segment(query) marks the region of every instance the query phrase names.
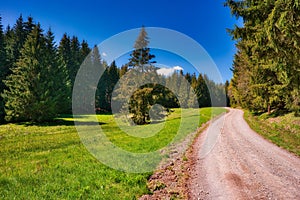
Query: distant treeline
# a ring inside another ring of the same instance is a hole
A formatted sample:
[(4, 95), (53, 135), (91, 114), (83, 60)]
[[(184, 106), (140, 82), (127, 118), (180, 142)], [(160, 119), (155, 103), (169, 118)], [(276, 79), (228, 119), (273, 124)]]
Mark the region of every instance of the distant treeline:
[[(109, 66), (101, 57), (97, 47), (90, 48), (86, 41), (80, 42), (76, 36), (71, 37), (65, 33), (61, 39), (58, 46), (55, 44), (54, 35), (51, 29), (47, 31), (42, 30), (40, 23), (35, 23), (32, 17), (28, 17), (25, 22), (21, 14), (13, 26), (7, 26), (4, 31), (0, 18), (0, 122), (31, 121), (47, 121), (52, 120), (60, 114), (72, 114), (72, 91), (77, 72), (85, 58), (90, 54), (92, 59), (106, 69), (99, 82), (95, 96), (95, 109), (99, 112), (111, 112), (111, 95), (115, 85), (121, 77), (130, 69), (129, 65), (125, 65), (118, 67), (114, 61)], [(185, 74), (181, 71), (174, 74), (168, 77), (160, 76), (167, 82), (172, 82), (178, 89), (188, 86), (180, 84), (180, 77), (185, 77), (192, 87), (186, 90), (194, 90), (200, 107), (206, 107), (211, 106), (211, 98), (214, 98), (215, 106), (225, 106), (223, 97), (225, 94), (224, 85), (215, 83), (209, 79), (206, 75)], [(179, 107), (178, 100), (172, 95), (164, 100), (164, 104), (168, 107)], [(188, 93), (186, 97), (188, 100)]]
[(227, 0), (226, 5), (230, 7), (231, 11), (234, 16), (242, 18), (244, 23), (242, 27), (236, 27), (229, 32), (237, 42), (236, 46), (238, 50), (234, 58), (233, 71), (233, 79), (231, 80), (229, 92), (232, 104), (238, 105), (256, 112), (271, 112), (272, 110), (283, 111), (293, 111), (296, 115), (300, 115), (300, 5), (299, 0), (286, 0), (254, 1), (247, 0), (243, 1)]

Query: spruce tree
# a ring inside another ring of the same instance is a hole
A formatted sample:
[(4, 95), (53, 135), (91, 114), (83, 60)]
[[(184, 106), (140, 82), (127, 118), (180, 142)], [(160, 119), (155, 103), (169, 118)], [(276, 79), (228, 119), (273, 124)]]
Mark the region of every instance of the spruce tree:
[(127, 73), (128, 71), (128, 64), (124, 64), (126, 65), (121, 66), (120, 73), (120, 77), (121, 77)]
[(44, 62), (46, 66), (45, 75), (44, 81), (49, 83), (43, 88), (52, 95), (54, 102), (55, 107), (54, 107), (56, 114), (63, 114), (68, 113), (69, 109), (69, 103), (68, 99), (70, 98), (68, 94), (70, 88), (66, 66), (64, 65), (58, 55), (58, 51), (54, 41), (54, 35), (50, 28), (46, 33), (45, 38), (46, 48), (45, 50), (46, 54)]
[(150, 65), (157, 62), (151, 60), (156, 57), (150, 53), (150, 48), (147, 47), (149, 43), (149, 39), (147, 33), (145, 29), (145, 27), (142, 27), (138, 37), (136, 41), (135, 40), (134, 48), (133, 52), (129, 55), (131, 55), (131, 59), (130, 57), (128, 65), (130, 67), (136, 68), (134, 69), (139, 70), (142, 72), (145, 72), (151, 69)]
[(91, 49), (90, 49), (88, 44), (84, 39), (81, 44), (80, 53), (80, 62), (78, 63), (82, 64), (82, 63), (87, 56), (88, 56), (91, 51)]
[(103, 63), (98, 47), (97, 48), (96, 44), (92, 50), (93, 63), (104, 68), (103, 70), (104, 70), (98, 83), (96, 94), (96, 107), (99, 111), (103, 112), (107, 112), (110, 111), (110, 106), (109, 106), (107, 98), (108, 96), (109, 78), (108, 69), (106, 63)]
[(0, 15), (0, 123), (4, 121), (5, 112), (4, 111), (4, 103), (2, 98), (1, 95), (3, 92), (5, 87), (3, 81), (6, 77), (8, 69), (7, 70), (6, 54), (4, 46), (5, 45), (3, 28), (2, 23), (2, 19)]
[(73, 86), (76, 76), (77, 73), (79, 68), (80, 68), (81, 63), (84, 58), (82, 60), (81, 56), (80, 45), (78, 38), (75, 36), (73, 36), (70, 42), (70, 64), (69, 64), (67, 69), (69, 74), (70, 82), (71, 80), (71, 85)]
[(58, 56), (60, 61), (66, 70), (67, 74), (66, 73), (67, 78), (66, 91), (67, 96), (68, 96), (65, 101), (69, 103), (66, 104), (68, 104), (67, 108), (64, 110), (66, 114), (71, 113), (72, 103), (72, 83), (69, 72), (72, 67), (72, 63), (71, 46), (71, 41), (69, 36), (65, 33), (64, 34), (61, 40), (60, 41), (58, 48)]
[[(144, 124), (148, 122), (149, 118), (149, 110), (152, 104), (155, 103), (154, 99), (159, 99), (158, 94), (153, 93), (158, 90), (153, 89), (157, 86), (154, 84), (147, 84), (143, 85), (143, 83), (152, 83), (158, 81), (158, 75), (156, 72), (156, 68), (152, 64), (156, 62), (152, 60), (155, 56), (150, 53), (150, 48), (148, 48), (149, 40), (147, 33), (143, 26), (135, 42), (133, 52), (129, 55), (131, 56), (127, 65), (129, 68), (128, 72), (122, 76), (120, 87), (116, 89), (116, 95), (114, 100), (121, 102), (129, 96), (127, 95), (132, 95), (130, 99), (129, 105), (129, 109), (133, 116), (132, 119), (137, 124)], [(127, 102), (122, 102), (121, 105), (129, 103)], [(120, 74), (123, 74), (122, 69)]]
[(300, 112), (300, 101), (299, 97), (300, 85), (299, 60), (300, 52), (299, 34), (300, 26), (300, 9), (299, 2), (294, 0), (262, 1), (239, 1), (227, 0), (226, 4), (230, 7), (232, 12), (235, 16), (243, 18), (244, 23), (243, 27), (236, 27), (229, 32), (237, 42), (238, 51), (235, 57), (233, 69), (234, 75), (231, 85), (231, 91), (233, 102), (257, 112), (266, 111), (271, 112), (271, 110), (286, 109), (293, 111), (297, 114)]
[(91, 50), (88, 46), (88, 42), (84, 41), (80, 44), (78, 39), (75, 35), (71, 38), (65, 33), (60, 41), (59, 47), (58, 48), (58, 52), (60, 60), (63, 64), (67, 72), (68, 81), (67, 86), (68, 84), (68, 88), (66, 92), (68, 94), (66, 100), (68, 103), (67, 110), (64, 112), (68, 113), (71, 113), (72, 102), (72, 93), (74, 82), (76, 78), (77, 73), (81, 65), (89, 54)]
[(11, 73), (5, 82), (6, 86), (8, 89), (4, 91), (3, 97), (5, 101), (6, 119), (8, 121), (33, 121), (38, 122), (52, 120), (57, 115), (59, 104), (62, 99), (60, 96), (60, 91), (57, 87), (58, 81), (54, 79), (62, 77), (57, 73), (56, 67), (55, 54), (53, 44), (53, 38), (51, 33), (49, 32), (47, 37), (44, 36), (39, 24), (37, 24), (29, 35), (21, 51), (21, 55)]
[(107, 109), (110, 113), (111, 111), (111, 105), (112, 95), (114, 88), (118, 81), (120, 76), (119, 74), (119, 70), (117, 66), (115, 61), (114, 60), (110, 66), (109, 65), (108, 72), (108, 85), (106, 95)]
[(208, 82), (208, 78), (205, 76), (201, 74), (199, 74), (197, 81), (196, 87), (195, 88), (195, 92), (198, 98), (199, 107), (210, 107), (211, 105), (211, 100), (210, 95), (207, 84)]

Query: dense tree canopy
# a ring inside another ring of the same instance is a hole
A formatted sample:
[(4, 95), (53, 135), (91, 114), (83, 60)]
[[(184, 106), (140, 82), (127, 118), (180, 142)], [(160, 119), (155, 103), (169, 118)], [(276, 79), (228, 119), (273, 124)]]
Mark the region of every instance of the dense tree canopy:
[[(79, 66), (90, 50), (85, 40), (80, 45), (76, 36), (71, 39), (65, 34), (62, 39), (59, 48), (55, 46), (54, 35), (51, 30), (44, 33), (39, 24), (34, 23), (33, 18), (29, 16), (25, 22), (21, 16), (17, 20), (13, 28), (7, 27), (4, 32), (0, 21), (0, 122), (3, 122), (5, 116), (6, 121), (46, 121), (51, 120), (60, 113), (71, 113), (71, 90)], [(76, 59), (71, 59), (76, 55)]]
[(11, 121), (22, 121), (26, 120), (35, 121), (42, 121), (52, 119), (57, 113), (57, 108), (61, 100), (60, 95), (63, 96), (63, 91), (60, 91), (60, 87), (56, 87), (62, 79), (53, 80), (61, 74), (57, 73), (56, 74), (58, 65), (55, 61), (57, 56), (53, 46), (53, 40), (52, 33), (49, 31), (46, 36), (43, 35), (39, 23), (32, 31), (29, 35), (21, 51), (20, 57), (16, 63), (16, 65), (12, 70), (12, 74), (8, 76), (5, 82), (7, 90), (4, 90), (3, 97), (5, 102), (6, 114), (6, 120)]
[(269, 112), (273, 109), (284, 109), (292, 111), (298, 114), (300, 110), (300, 100), (299, 96), (300, 92), (300, 73), (299, 69), (300, 61), (300, 5), (298, 0), (286, 0), (254, 1), (247, 0), (241, 1), (227, 0), (226, 5), (230, 7), (233, 14), (237, 17), (242, 17), (244, 22), (244, 27), (236, 27), (229, 32), (237, 42), (238, 51), (235, 56), (233, 67), (234, 76), (230, 83), (229, 90), (232, 102), (243, 107), (249, 108), (254, 111), (267, 111)]

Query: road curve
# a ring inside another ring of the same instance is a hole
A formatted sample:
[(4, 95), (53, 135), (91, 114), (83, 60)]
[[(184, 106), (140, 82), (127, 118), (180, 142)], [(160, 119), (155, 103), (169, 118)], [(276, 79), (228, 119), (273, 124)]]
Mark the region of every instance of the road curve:
[[(227, 114), (212, 122), (210, 127), (212, 131), (207, 131), (203, 132), (194, 144), (192, 157), (194, 163), (190, 171), (190, 179), (188, 184), (189, 190), (189, 199), (249, 199), (289, 199), (293, 200), (300, 199), (300, 158), (280, 148), (264, 139), (250, 128), (243, 118), (243, 111), (236, 109), (231, 109)], [(221, 134), (215, 134), (217, 130)]]

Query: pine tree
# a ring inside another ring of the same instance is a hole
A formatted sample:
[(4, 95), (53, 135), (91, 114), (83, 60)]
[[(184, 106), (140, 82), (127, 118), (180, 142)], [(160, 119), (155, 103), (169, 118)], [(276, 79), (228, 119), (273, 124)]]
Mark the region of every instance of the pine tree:
[(199, 74), (197, 81), (196, 88), (195, 87), (195, 92), (198, 98), (199, 107), (210, 107), (211, 105), (211, 100), (210, 95), (207, 84), (209, 80), (208, 79), (205, 75)]
[[(244, 27), (240, 28), (236, 27), (230, 32), (234, 39), (238, 41), (238, 52), (235, 57), (234, 64), (234, 75), (231, 86), (233, 98), (233, 102), (237, 102), (240, 105), (255, 111), (268, 111), (269, 114), (272, 109), (282, 109), (284, 105), (288, 108), (290, 104), (288, 100), (293, 90), (293, 83), (297, 83), (297, 78), (293, 80), (293, 77), (297, 77), (297, 71), (290, 73), (293, 66), (298, 66), (295, 55), (299, 55), (299, 42), (298, 37), (294, 30), (299, 30), (299, 6), (294, 0), (284, 1), (236, 1), (228, 0), (226, 4), (230, 7), (233, 14), (238, 17), (242, 17), (244, 21)], [(296, 87), (296, 91), (300, 89)]]
[(5, 87), (3, 81), (5, 79), (8, 72), (6, 58), (6, 54), (4, 46), (5, 45), (3, 28), (2, 23), (2, 19), (0, 15), (0, 123), (4, 121), (5, 112), (4, 111), (4, 103), (2, 98), (1, 95), (3, 92)]
[[(150, 48), (147, 47), (149, 43), (149, 39), (146, 31), (144, 27), (142, 27), (138, 37), (134, 45), (134, 49), (129, 60), (128, 66), (129, 70), (126, 74), (122, 76), (122, 82), (116, 90), (116, 94), (117, 94), (114, 98), (115, 101), (119, 101), (121, 105), (128, 104), (121, 99), (125, 99), (130, 95), (132, 95), (130, 99), (129, 106), (129, 110), (133, 115), (132, 120), (137, 124), (144, 124), (148, 122), (149, 118), (149, 110), (151, 106), (156, 101), (153, 99), (159, 99), (159, 93), (153, 93), (160, 91), (153, 89), (157, 86), (154, 84), (150, 84), (140, 85), (146, 83), (152, 83), (159, 80), (158, 74), (156, 72), (156, 68), (152, 64), (156, 62), (152, 60), (155, 56), (150, 53)], [(120, 74), (123, 74), (122, 69)], [(133, 94), (130, 93), (133, 92)]]
[(114, 60), (110, 66), (109, 65), (108, 72), (108, 85), (106, 94), (107, 108), (108, 111), (111, 112), (111, 106), (112, 94), (115, 86), (119, 80), (120, 75), (119, 74), (119, 70)]
[(80, 53), (80, 62), (78, 63), (82, 64), (82, 63), (87, 56), (88, 56), (91, 51), (91, 49), (90, 49), (88, 44), (84, 39), (81, 44)]
[(59, 59), (57, 47), (55, 45), (53, 32), (49, 29), (45, 36), (46, 50), (45, 48), (46, 55), (44, 60), (46, 68), (44, 81), (48, 83), (44, 89), (51, 94), (54, 99), (54, 109), (57, 114), (63, 114), (68, 113), (70, 104), (68, 100), (70, 97), (68, 96), (69, 92), (70, 85), (68, 78), (66, 66), (61, 62), (61, 59)]
[(39, 24), (37, 24), (29, 35), (21, 51), (21, 55), (11, 73), (5, 82), (6, 86), (8, 89), (4, 91), (3, 98), (5, 99), (6, 121), (34, 121), (38, 122), (50, 120), (57, 115), (58, 105), (62, 99), (60, 97), (61, 92), (58, 89), (56, 85), (58, 80), (54, 80), (55, 77), (59, 78), (60, 77), (56, 72), (57, 63), (53, 62), (55, 55), (53, 44), (53, 37), (51, 32), (48, 32), (47, 38), (43, 34)]
[(20, 15), (20, 16), (17, 20), (15, 26), (13, 28), (14, 34), (13, 38), (14, 36), (12, 43), (13, 41), (13, 48), (12, 46), (13, 52), (13, 58), (12, 62), (16, 62), (20, 55), (20, 51), (22, 48), (25, 42), (27, 34), (26, 36), (26, 33), (24, 23), (22, 15)]
[(81, 53), (81, 49), (79, 41), (77, 37), (75, 36), (73, 36), (70, 42), (70, 64), (69, 64), (67, 69), (69, 74), (70, 82), (71, 80), (71, 85), (73, 86), (76, 76), (77, 73), (79, 68), (80, 68), (81, 63), (84, 58), (82, 60)]
[[(299, 67), (300, 45), (299, 35), (300, 27), (300, 5), (298, 0), (286, 0), (288, 1), (279, 0), (272, 4), (272, 8), (264, 24), (265, 26), (265, 34), (268, 39), (268, 45), (271, 51), (269, 51), (267, 55), (270, 63), (270, 68), (276, 76), (278, 82), (275, 95), (277, 95), (280, 99), (284, 99), (285, 108), (295, 112), (295, 115), (300, 115), (300, 74)], [(283, 103), (280, 100), (279, 105)]]
[(33, 23), (33, 19), (32, 17), (28, 17), (28, 21), (26, 22), (25, 23), (21, 14), (20, 16), (17, 20), (16, 23), (13, 28), (13, 34), (11, 40), (12, 41), (8, 41), (11, 46), (9, 47), (12, 55), (11, 54), (11, 58), (10, 63), (15, 63), (18, 59), (20, 57), (21, 51), (26, 40), (28, 35), (30, 34), (33, 29), (35, 25)]
[(26, 38), (31, 32), (34, 28), (35, 26), (33, 19), (30, 15), (27, 19), (27, 22), (24, 22), (24, 32)]
[(67, 113), (71, 113), (72, 97), (72, 92), (77, 73), (81, 65), (89, 54), (91, 50), (88, 46), (87, 42), (83, 40), (81, 44), (80, 44), (78, 39), (75, 35), (71, 38), (65, 33), (62, 38), (59, 45), (58, 49), (58, 53), (61, 61), (64, 65), (67, 71), (68, 83), (69, 90), (65, 92), (69, 93), (68, 94), (68, 98), (65, 100), (68, 101), (68, 111), (65, 112)]
[(230, 101), (228, 89), (230, 84), (228, 80), (226, 80), (224, 87), (225, 87), (226, 101), (226, 107), (230, 107)]
[(188, 108), (189, 93), (190, 88), (187, 81), (184, 76), (181, 75), (179, 76), (180, 80), (180, 84), (178, 94), (180, 105), (181, 108)]
[(67, 98), (64, 100), (67, 102), (67, 106), (64, 110), (66, 114), (71, 113), (72, 103), (72, 88), (73, 88), (71, 79), (70, 74), (70, 70), (72, 67), (72, 62), (71, 45), (71, 41), (69, 36), (65, 33), (60, 41), (58, 49), (58, 53), (59, 61), (63, 66), (66, 70), (67, 81), (66, 86), (66, 90)]
[(130, 67), (136, 68), (134, 69), (139, 70), (142, 72), (147, 72), (150, 68), (151, 70), (151, 64), (156, 63), (155, 61), (151, 61), (151, 60), (156, 57), (150, 53), (150, 48), (147, 47), (149, 43), (149, 39), (147, 35), (147, 33), (144, 27), (142, 27), (138, 37), (135, 43), (133, 52), (129, 55), (131, 55), (131, 59), (130, 57), (128, 65)]
[(126, 64), (122, 66), (120, 70), (120, 77), (121, 77), (127, 73), (128, 71), (128, 65)]
[(96, 94), (96, 108), (101, 112), (108, 112), (110, 111), (110, 107), (108, 101), (108, 94), (109, 80), (109, 76), (107, 64), (102, 61), (101, 56), (99, 50), (97, 46), (94, 46), (93, 50), (92, 51), (93, 63), (102, 67), (103, 69), (103, 73), (98, 83)]

